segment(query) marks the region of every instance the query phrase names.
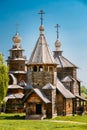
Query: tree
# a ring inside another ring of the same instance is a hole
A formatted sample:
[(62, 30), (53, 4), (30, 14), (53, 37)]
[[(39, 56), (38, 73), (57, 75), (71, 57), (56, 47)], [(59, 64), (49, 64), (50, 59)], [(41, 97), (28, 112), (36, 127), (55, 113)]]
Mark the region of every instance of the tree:
[(8, 66), (6, 65), (2, 54), (0, 52), (0, 108), (1, 106), (1, 105), (6, 95), (8, 86), (9, 79), (8, 74)]
[(87, 98), (87, 89), (84, 85), (82, 86), (81, 87), (81, 95), (86, 98)]

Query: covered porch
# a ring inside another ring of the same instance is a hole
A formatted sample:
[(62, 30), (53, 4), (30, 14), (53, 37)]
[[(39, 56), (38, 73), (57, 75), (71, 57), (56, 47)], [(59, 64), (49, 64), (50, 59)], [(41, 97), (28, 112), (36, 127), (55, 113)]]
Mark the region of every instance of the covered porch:
[(76, 95), (76, 97), (74, 103), (74, 113), (77, 114), (82, 115), (86, 113), (87, 113), (87, 99), (86, 99), (79, 95)]
[(40, 92), (42, 91), (38, 89), (34, 89), (32, 90), (28, 93), (27, 98), (26, 96), (24, 100), (26, 115), (26, 119), (30, 119), (34, 118), (35, 119), (39, 118), (42, 119), (47, 117), (50, 110), (47, 108), (49, 108), (49, 104), (51, 104), (50, 100), (46, 97), (44, 93)]

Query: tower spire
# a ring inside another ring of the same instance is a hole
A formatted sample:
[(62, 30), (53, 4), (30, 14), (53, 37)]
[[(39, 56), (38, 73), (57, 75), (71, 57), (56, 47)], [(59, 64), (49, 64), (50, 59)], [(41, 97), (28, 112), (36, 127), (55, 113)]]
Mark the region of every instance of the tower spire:
[(55, 28), (57, 29), (56, 33), (57, 31), (57, 39), (55, 43), (55, 45), (56, 51), (60, 51), (61, 43), (59, 40), (59, 31), (58, 30), (60, 26), (59, 24), (56, 24)]
[(41, 15), (40, 20), (41, 20), (41, 24), (39, 29), (40, 31), (40, 35), (43, 35), (44, 34), (44, 30), (43, 21), (43, 14), (44, 14), (46, 13), (42, 10), (40, 10), (39, 14)]
[(42, 16), (40, 17), (41, 23), (41, 27), (43, 24), (43, 14), (44, 14), (46, 13), (42, 10), (40, 10), (39, 14)]
[(55, 28), (57, 29), (56, 33), (57, 31), (57, 41), (59, 38), (59, 31), (60, 25), (58, 24), (56, 24)]

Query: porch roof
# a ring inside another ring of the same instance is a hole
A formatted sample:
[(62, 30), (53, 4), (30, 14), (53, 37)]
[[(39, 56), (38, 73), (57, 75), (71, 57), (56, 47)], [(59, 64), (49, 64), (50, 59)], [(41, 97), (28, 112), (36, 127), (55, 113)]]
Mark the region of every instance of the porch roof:
[(87, 103), (87, 99), (86, 99), (79, 95), (75, 95), (75, 96), (83, 101), (86, 101)]
[(14, 94), (8, 94), (5, 98), (6, 102), (8, 99), (22, 99), (24, 95), (23, 93), (18, 93)]
[(57, 86), (56, 86), (58, 91), (66, 98), (75, 98), (75, 96), (67, 89), (65, 87), (58, 78), (57, 81)]
[(16, 84), (11, 84), (13, 85), (9, 85), (8, 88), (9, 89), (22, 89), (24, 88)]
[(49, 89), (47, 90), (51, 89), (55, 89), (55, 86), (54, 86), (50, 83), (46, 84), (42, 89)]
[(50, 103), (50, 101), (46, 96), (41, 90), (36, 88), (35, 90), (34, 88), (34, 90), (39, 97), (46, 103)]
[(29, 95), (26, 95), (23, 101), (25, 101), (33, 91), (34, 92), (43, 100), (43, 102), (47, 103), (51, 103), (51, 102), (41, 90), (37, 88), (33, 89), (27, 94)]

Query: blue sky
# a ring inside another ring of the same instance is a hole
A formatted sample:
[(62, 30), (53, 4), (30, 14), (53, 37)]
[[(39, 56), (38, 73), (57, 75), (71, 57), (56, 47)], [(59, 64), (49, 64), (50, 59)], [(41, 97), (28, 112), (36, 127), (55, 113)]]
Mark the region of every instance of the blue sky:
[(16, 23), (18, 23), (19, 27), (18, 31), (20, 35), (22, 38), (22, 46), (25, 50), (25, 54), (28, 60), (36, 42), (39, 35), (40, 17), (38, 13), (42, 8), (45, 12), (44, 19), (45, 32), (45, 36), (50, 47), (53, 52), (55, 48), (54, 44), (56, 40), (56, 30), (54, 27), (57, 23), (61, 26), (59, 30), (59, 40), (61, 41), (62, 47), (61, 45), (61, 50), (63, 50), (63, 55), (67, 58), (73, 63), (77, 65), (79, 67), (78, 72), (78, 77), (82, 82), (82, 84), (87, 86), (87, 36), (87, 0), (0, 0), (0, 50), (4, 55), (6, 60), (9, 55), (9, 51), (7, 50), (11, 49), (13, 44), (12, 39), (16, 32)]

